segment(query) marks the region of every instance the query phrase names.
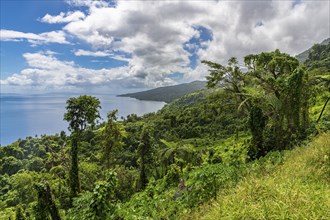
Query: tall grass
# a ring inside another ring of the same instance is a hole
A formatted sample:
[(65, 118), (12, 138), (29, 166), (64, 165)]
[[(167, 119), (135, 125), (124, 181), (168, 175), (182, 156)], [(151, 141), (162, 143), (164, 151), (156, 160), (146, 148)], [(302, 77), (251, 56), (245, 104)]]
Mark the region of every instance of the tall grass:
[(306, 146), (298, 147), (293, 150), (282, 153), (274, 153), (267, 157), (262, 159), (251, 165), (247, 170), (247, 174), (245, 178), (233, 188), (219, 192), (217, 199), (209, 202), (199, 207), (200, 208), (192, 213), (181, 216), (182, 219), (283, 219), (330, 219), (330, 133), (320, 135), (312, 142)]

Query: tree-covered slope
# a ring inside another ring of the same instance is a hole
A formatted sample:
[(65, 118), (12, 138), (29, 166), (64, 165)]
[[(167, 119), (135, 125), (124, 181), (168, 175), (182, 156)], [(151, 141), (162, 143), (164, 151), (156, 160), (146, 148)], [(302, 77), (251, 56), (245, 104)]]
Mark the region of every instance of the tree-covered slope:
[(307, 58), (304, 63), (309, 69), (322, 69), (322, 71), (327, 71), (329, 74), (330, 70), (330, 37), (327, 42), (328, 43), (316, 44), (311, 48), (311, 49)]
[(158, 101), (162, 101), (168, 103), (189, 93), (199, 90), (204, 89), (206, 85), (206, 81), (194, 81), (190, 83), (181, 84), (172, 86), (162, 87), (145, 91), (134, 93), (124, 94), (118, 96), (137, 98), (135, 99), (143, 100)]
[[(298, 62), (304, 63), (308, 58), (309, 54), (312, 50), (312, 47), (308, 49), (301, 53), (296, 56), (296, 58), (300, 61)], [(329, 38), (327, 39), (326, 39), (319, 44), (321, 45), (328, 45), (330, 42), (330, 38)]]
[[(327, 150), (329, 135), (322, 135), (321, 142), (326, 144), (314, 151), (304, 151), (305, 143), (322, 133), (330, 132), (329, 108), (326, 104), (329, 97), (327, 69), (302, 66), (295, 58), (277, 51), (249, 55), (244, 58), (249, 71), (242, 72), (236, 59), (230, 59), (227, 66), (205, 61), (210, 68), (207, 86), (215, 88), (195, 91), (166, 104), (162, 110), (142, 116), (132, 114), (117, 120), (117, 110), (109, 110), (106, 122), (94, 124), (98, 114), (99, 100), (88, 95), (67, 100), (67, 111), (64, 118), (70, 122), (70, 136), (63, 132), (51, 136), (29, 137), (0, 148), (0, 219), (78, 219), (175, 219), (208, 216), (211, 220), (219, 215), (241, 219), (245, 217), (270, 218), (303, 218), (308, 215), (318, 218), (327, 218), (326, 208), (327, 200), (321, 195), (328, 193), (323, 174), (327, 174), (329, 155)], [(223, 210), (209, 208), (207, 204), (223, 204)], [(302, 204), (301, 215), (294, 215), (298, 209), (295, 200)], [(200, 207), (207, 212), (199, 212)], [(238, 213), (241, 207), (244, 214)], [(308, 201), (312, 205), (306, 208)]]

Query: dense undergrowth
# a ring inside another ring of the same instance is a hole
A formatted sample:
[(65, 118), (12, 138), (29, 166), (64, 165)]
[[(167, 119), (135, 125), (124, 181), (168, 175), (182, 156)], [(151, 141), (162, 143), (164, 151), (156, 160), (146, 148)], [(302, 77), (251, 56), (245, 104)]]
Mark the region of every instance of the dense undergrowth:
[(330, 213), (330, 134), (328, 133), (320, 135), (310, 143), (285, 152), (274, 152), (248, 165), (245, 177), (234, 187), (224, 190), (220, 190), (218, 198), (202, 205), (195, 212), (184, 215), (182, 219), (330, 219)]

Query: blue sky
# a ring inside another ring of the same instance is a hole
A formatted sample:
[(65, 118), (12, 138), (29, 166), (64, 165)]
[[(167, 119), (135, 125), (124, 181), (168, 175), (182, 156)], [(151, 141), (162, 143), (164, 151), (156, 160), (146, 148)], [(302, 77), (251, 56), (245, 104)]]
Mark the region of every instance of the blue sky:
[(329, 37), (330, 33), (329, 15), (330, 7), (329, 1), (168, 1), (104, 1), (82, 0), (59, 0), (29, 1), (1, 0), (1, 56), (1, 92), (32, 93), (82, 91), (119, 92), (127, 90), (138, 90), (204, 79), (208, 69), (199, 62), (205, 59), (225, 64), (230, 57), (235, 56), (241, 60), (247, 54), (277, 49), (295, 55), (305, 50), (315, 43)]

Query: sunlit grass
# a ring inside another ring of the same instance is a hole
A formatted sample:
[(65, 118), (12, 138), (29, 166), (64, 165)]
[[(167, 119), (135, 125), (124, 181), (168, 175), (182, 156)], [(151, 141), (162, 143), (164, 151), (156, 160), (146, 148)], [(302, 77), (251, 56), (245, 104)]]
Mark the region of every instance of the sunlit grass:
[(194, 212), (190, 213), (183, 217), (185, 219), (330, 219), (330, 134), (322, 134), (307, 146), (298, 147), (291, 151), (284, 152), (284, 162), (276, 165), (264, 167), (265, 164), (256, 164), (255, 169), (252, 166), (248, 174), (236, 187), (220, 192), (217, 200), (203, 205)]

